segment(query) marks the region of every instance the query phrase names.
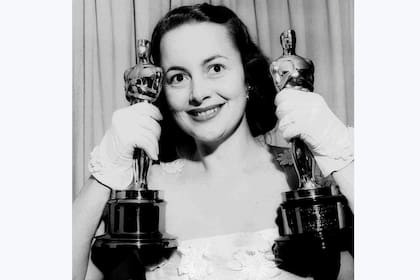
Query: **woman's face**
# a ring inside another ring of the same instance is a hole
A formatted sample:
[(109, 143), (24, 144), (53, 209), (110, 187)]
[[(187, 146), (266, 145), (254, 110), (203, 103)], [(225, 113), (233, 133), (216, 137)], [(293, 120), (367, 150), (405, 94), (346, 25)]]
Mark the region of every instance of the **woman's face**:
[(208, 143), (219, 142), (234, 132), (241, 122), (246, 122), (244, 115), (246, 103), (246, 89), (243, 66), (241, 60), (240, 53), (234, 45), (226, 27), (221, 24), (206, 23), (190, 23), (182, 25), (166, 33), (161, 40), (161, 64), (164, 70), (164, 88), (169, 106), (178, 125), (187, 133), (200, 142)]

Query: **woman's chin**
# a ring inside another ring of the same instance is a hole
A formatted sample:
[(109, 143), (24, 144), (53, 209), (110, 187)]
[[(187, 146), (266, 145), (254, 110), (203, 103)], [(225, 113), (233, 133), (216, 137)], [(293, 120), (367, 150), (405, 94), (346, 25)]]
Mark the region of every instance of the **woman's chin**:
[(224, 137), (224, 135), (222, 134), (207, 134), (205, 135), (196, 135), (194, 138), (196, 142), (200, 144), (209, 146), (210, 145), (214, 145), (219, 143), (223, 141)]

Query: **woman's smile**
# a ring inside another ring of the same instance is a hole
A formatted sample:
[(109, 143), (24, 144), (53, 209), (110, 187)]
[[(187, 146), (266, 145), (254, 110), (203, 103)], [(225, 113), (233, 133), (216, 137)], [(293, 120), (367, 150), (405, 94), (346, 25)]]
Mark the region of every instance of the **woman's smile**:
[(187, 112), (191, 117), (194, 121), (203, 122), (203, 121), (207, 121), (217, 116), (219, 113), (224, 103), (220, 104), (218, 104), (209, 106), (196, 108), (188, 111)]

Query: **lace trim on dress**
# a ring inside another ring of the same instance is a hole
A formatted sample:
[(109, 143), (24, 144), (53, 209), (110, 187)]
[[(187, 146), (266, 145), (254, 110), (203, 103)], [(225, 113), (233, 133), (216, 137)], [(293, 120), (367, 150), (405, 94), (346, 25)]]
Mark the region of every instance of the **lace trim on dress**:
[(288, 273), (277, 268), (273, 260), (272, 246), (275, 239), (278, 235), (276, 229), (270, 229), (261, 231), (248, 233), (237, 233), (212, 237), (189, 240), (180, 242), (178, 249), (181, 254), (181, 261), (178, 268), (178, 275), (190, 280), (230, 279), (245, 280), (290, 279), (296, 279), (296, 277)]

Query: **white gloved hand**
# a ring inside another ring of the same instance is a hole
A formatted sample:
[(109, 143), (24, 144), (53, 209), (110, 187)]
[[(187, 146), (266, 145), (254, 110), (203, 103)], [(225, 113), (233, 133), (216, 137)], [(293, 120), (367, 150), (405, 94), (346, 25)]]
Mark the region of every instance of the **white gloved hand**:
[(91, 159), (89, 163), (89, 170), (95, 179), (101, 183), (113, 189), (126, 189), (131, 183), (133, 179), (133, 153), (135, 147), (141, 148), (154, 160), (158, 160), (158, 141), (161, 132), (161, 128), (158, 121), (162, 120), (162, 115), (157, 107), (147, 102), (141, 102), (131, 106), (115, 111), (112, 117), (112, 122), (110, 127), (106, 132), (100, 144), (94, 148), (91, 154)]
[(277, 107), (276, 114), (280, 121), (278, 127), (284, 138), (288, 141), (294, 137), (298, 137), (304, 141), (312, 152), (316, 161), (324, 176), (327, 176), (333, 172), (341, 169), (353, 161), (353, 133), (352, 129), (345, 126), (333, 113), (329, 108), (325, 101), (319, 94), (315, 93), (286, 88), (278, 93), (275, 99), (275, 103)]

